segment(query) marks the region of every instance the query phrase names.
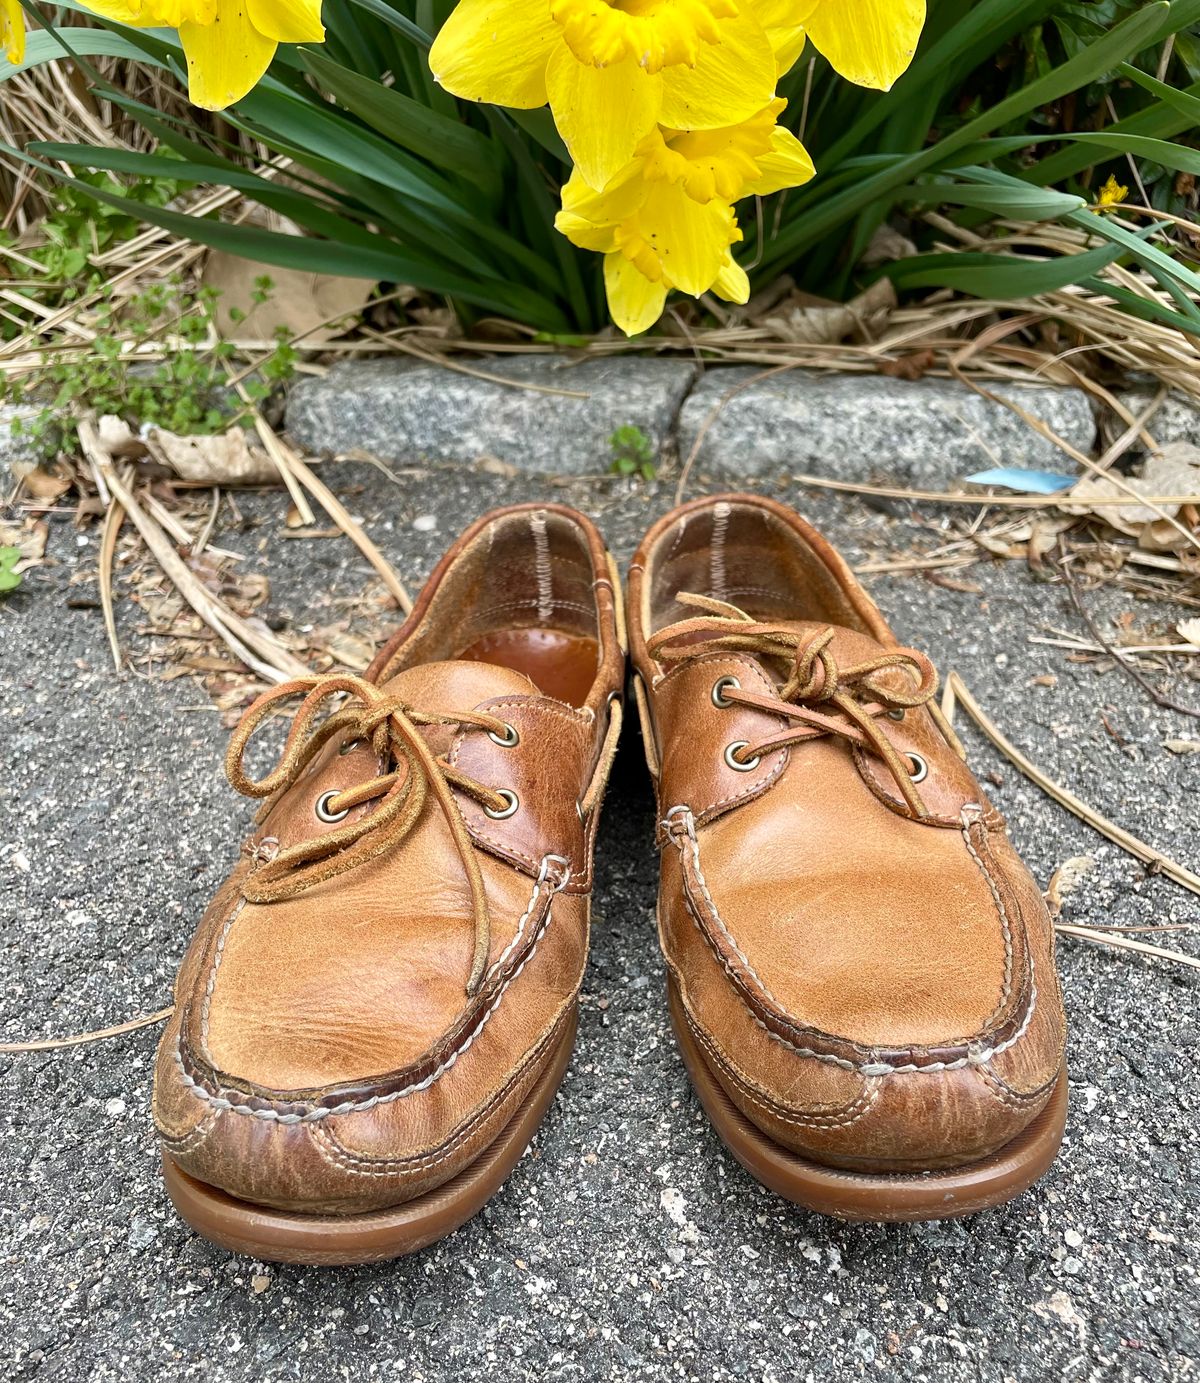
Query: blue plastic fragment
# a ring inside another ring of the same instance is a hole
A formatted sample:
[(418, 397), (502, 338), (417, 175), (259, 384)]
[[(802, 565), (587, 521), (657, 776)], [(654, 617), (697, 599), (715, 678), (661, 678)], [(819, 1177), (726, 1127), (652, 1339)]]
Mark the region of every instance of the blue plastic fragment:
[(979, 472), (966, 477), (967, 482), (982, 485), (1001, 486), (1021, 493), (1040, 494), (1052, 494), (1072, 487), (1079, 477), (1065, 474), (1008, 467), (1001, 467)]

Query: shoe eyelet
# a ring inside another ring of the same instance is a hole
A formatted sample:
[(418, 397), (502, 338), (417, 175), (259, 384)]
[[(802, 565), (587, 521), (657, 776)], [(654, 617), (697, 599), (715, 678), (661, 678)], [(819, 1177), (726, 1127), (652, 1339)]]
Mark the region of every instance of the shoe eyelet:
[(361, 737), (342, 742), (337, 753), (341, 758), (353, 752), (365, 743)]
[(502, 736), (493, 731), (487, 731), (488, 738), (494, 743), (501, 747), (510, 748), (515, 747), (520, 741), (520, 735), (516, 728), (505, 721), (505, 732)]
[(889, 710), (885, 713), (889, 719), (899, 722), (904, 720), (906, 712), (904, 708), (894, 708)]
[(733, 703), (722, 694), (727, 688), (740, 689), (740, 682), (736, 677), (727, 675), (719, 678), (714, 682), (711, 692), (711, 699), (714, 706), (723, 709), (730, 707)]
[(507, 804), (503, 810), (492, 810), (485, 806), (482, 809), (485, 815), (494, 820), (506, 820), (515, 814), (519, 806), (519, 799), (516, 793), (508, 789), (496, 789), (496, 795), (504, 799)]
[(324, 823), (331, 824), (341, 821), (349, 814), (350, 808), (346, 808), (339, 812), (331, 812), (328, 805), (331, 800), (339, 795), (337, 790), (331, 790), (322, 794), (317, 800), (314, 808), (316, 817)]
[(733, 770), (739, 772), (750, 772), (757, 768), (761, 761), (761, 756), (756, 756), (743, 762), (735, 757), (737, 752), (748, 747), (748, 741), (735, 741), (726, 746), (724, 753), (725, 763)]
[(921, 755), (908, 750), (907, 757), (910, 763), (910, 778), (915, 783), (920, 783), (928, 776), (928, 762)]

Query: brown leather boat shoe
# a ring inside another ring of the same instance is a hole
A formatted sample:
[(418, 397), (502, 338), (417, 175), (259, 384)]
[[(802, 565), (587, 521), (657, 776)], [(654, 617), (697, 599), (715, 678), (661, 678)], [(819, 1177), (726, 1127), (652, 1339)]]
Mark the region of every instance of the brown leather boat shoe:
[[(477, 1211), (515, 1165), (552, 1098), (570, 1056), (587, 947), (593, 844), (601, 797), (619, 734), (624, 652), (616, 571), (593, 524), (570, 509), (548, 505), (497, 510), (472, 526), (441, 561), (408, 619), (364, 675), (301, 678), (264, 694), (249, 708), (230, 745), (227, 770), (237, 790), (266, 800), (240, 862), (205, 914), (177, 978), (175, 1013), (158, 1050), (153, 1103), (169, 1193), (187, 1222), (224, 1247), (266, 1259), (321, 1263), (366, 1262), (413, 1251), (446, 1234)], [(257, 782), (242, 764), (248, 741), (268, 715), (302, 697), (277, 767)]]
[(924, 654), (901, 646), (831, 545), (792, 510), (762, 498), (736, 495), (701, 500), (673, 511), (649, 530), (630, 571), (628, 623), (647, 756), (657, 784), (662, 854), (659, 917), (675, 1031), (693, 1084), (715, 1125), (737, 1158), (768, 1187), (809, 1208), (848, 1219), (914, 1220), (963, 1215), (1008, 1200), (1046, 1171), (1060, 1144), (1065, 1118), (1064, 1015), (1054, 963), (1053, 928), (1039, 891), (1008, 840), (1003, 820), (964, 764), (962, 748), (937, 707), (937, 672)]

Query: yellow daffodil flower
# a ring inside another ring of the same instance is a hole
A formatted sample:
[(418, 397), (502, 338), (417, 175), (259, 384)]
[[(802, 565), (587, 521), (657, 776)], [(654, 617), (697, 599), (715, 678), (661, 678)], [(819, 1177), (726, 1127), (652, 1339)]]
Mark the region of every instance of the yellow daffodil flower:
[(693, 199), (704, 203), (718, 197), (732, 203), (745, 195), (762, 195), (806, 182), (815, 174), (811, 158), (794, 134), (774, 122), (787, 104), (782, 98), (777, 98), (740, 125), (713, 130), (675, 131), (658, 127), (644, 140), (637, 153), (644, 162), (643, 175), (646, 179), (679, 182)]
[[(792, 24), (802, 28), (815, 47), (842, 77), (861, 86), (889, 90), (912, 60), (926, 16), (926, 0), (793, 0), (785, 6)], [(766, 20), (769, 28), (783, 19)]]
[[(696, 130), (722, 128), (750, 118), (771, 99), (779, 69), (771, 38), (758, 14), (759, 4), (777, 9), (780, 0), (461, 0), (439, 33), (429, 56), (435, 78), (458, 97), (518, 108), (533, 108), (549, 102), (557, 127), (583, 177), (592, 187), (603, 187), (633, 159), (641, 142), (659, 125)], [(790, 31), (780, 27), (780, 43), (791, 42)]]
[(9, 62), (15, 66), (23, 61), (25, 50), (25, 28), (23, 10), (18, 0), (0, 0), (0, 46)]
[(1129, 187), (1119, 183), (1114, 175), (1110, 175), (1105, 184), (1100, 188), (1095, 206), (1102, 210), (1125, 202), (1129, 192)]
[(603, 253), (607, 300), (613, 320), (630, 336), (648, 329), (660, 316), (671, 288), (697, 296), (711, 289), (727, 300), (742, 303), (750, 296), (747, 276), (732, 258), (731, 247), (742, 238), (731, 203), (746, 195), (763, 195), (807, 181), (813, 174), (813, 163), (797, 138), (773, 122), (785, 103), (778, 98), (738, 126), (708, 131), (679, 131), (658, 127), (644, 139), (635, 158), (602, 192), (595, 192), (577, 168), (563, 191), (563, 205), (555, 226), (578, 246)]
[(101, 16), (136, 27), (165, 27), (177, 29), (187, 62), (190, 101), (201, 108), (221, 111), (246, 95), (267, 71), (279, 43), (323, 42), (325, 35), (320, 13), (321, 0), (87, 0), (88, 7)]
[(563, 208), (556, 219), (556, 227), (578, 246), (605, 254), (604, 272), (609, 311), (616, 324), (630, 336), (648, 329), (661, 316), (669, 290), (676, 288), (696, 297), (713, 287), (732, 301), (745, 302), (750, 291), (745, 275), (733, 261), (729, 248), (742, 238), (732, 206), (717, 199), (703, 204), (688, 196), (681, 182), (644, 181), (640, 161), (602, 193), (595, 193), (576, 170), (563, 192)]

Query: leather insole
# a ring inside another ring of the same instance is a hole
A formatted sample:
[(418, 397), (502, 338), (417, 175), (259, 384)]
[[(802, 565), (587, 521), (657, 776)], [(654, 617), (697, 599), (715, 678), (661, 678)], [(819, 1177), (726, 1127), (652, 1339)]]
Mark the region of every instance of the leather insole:
[(484, 662), (506, 667), (529, 677), (542, 693), (577, 707), (585, 703), (596, 677), (599, 657), (598, 641), (593, 638), (571, 634), (558, 630), (533, 627), (496, 631), (475, 641), (457, 655), (462, 660)]

